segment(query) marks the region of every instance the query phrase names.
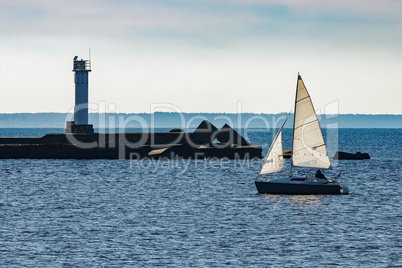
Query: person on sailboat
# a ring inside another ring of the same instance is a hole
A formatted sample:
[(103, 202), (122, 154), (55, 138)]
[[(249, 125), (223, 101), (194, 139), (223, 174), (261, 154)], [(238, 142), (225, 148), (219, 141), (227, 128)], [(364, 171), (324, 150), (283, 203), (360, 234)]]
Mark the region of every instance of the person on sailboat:
[(322, 174), (321, 170), (317, 170), (315, 174), (315, 177), (318, 178), (322, 179), (327, 180), (327, 179), (323, 173)]

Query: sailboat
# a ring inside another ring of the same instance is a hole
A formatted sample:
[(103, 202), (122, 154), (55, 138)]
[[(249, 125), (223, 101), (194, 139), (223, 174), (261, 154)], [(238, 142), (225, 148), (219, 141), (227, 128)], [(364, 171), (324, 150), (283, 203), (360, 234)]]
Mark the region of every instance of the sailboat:
[(293, 176), (292, 171), (292, 167), (297, 167), (315, 169), (331, 169), (331, 164), (327, 152), (326, 146), (317, 116), (312, 103), (310, 96), (300, 75), (298, 76), (296, 91), (294, 114), (293, 135), (290, 171), (290, 175), (282, 178), (272, 178), (268, 180), (263, 180), (261, 175), (279, 172), (283, 170), (284, 166), (282, 142), (282, 131), (287, 119), (283, 123), (275, 137), (267, 154), (263, 162), (261, 170), (255, 180), (255, 184), (259, 194), (347, 194), (350, 190), (337, 179), (328, 179), (323, 176), (319, 176), (320, 178), (313, 176)]

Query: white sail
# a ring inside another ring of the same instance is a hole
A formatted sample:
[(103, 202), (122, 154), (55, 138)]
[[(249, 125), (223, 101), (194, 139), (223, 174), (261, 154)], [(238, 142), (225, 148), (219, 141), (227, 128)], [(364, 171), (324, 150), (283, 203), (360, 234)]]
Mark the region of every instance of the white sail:
[(282, 131), (283, 127), (286, 122), (287, 118), (284, 123), (282, 125), (275, 137), (267, 154), (265, 158), (261, 169), (260, 174), (264, 174), (278, 172), (283, 170), (283, 158), (282, 137)]
[(295, 108), (294, 117), (294, 130), (293, 137), (292, 160), (292, 165), (294, 166), (314, 168), (330, 168), (330, 162), (318, 119), (315, 112), (311, 99), (303, 82), (299, 75), (298, 79)]

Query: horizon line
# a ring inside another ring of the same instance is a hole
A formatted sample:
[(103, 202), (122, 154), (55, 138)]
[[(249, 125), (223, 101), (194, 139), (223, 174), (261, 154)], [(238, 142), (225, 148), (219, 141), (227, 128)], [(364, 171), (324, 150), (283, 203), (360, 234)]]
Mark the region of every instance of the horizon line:
[[(288, 114), (290, 113), (286, 112), (268, 113), (260, 112), (262, 113), (254, 112), (243, 112), (239, 113), (231, 112), (183, 112), (182, 114), (231, 114), (235, 115), (240, 114), (253, 114), (260, 115), (262, 114), (267, 115)], [(181, 114), (179, 113), (175, 112), (171, 112), (157, 111), (152, 113), (142, 112), (112, 112), (102, 113), (91, 112), (88, 114), (149, 114), (149, 115), (158, 113), (173, 114)], [(4, 113), (0, 113), (0, 115), (7, 115), (30, 114), (73, 114), (71, 115), (75, 114), (70, 112), (65, 113), (61, 112), (13, 112), (9, 113), (3, 112)], [(316, 115), (385, 115), (390, 116), (388, 115), (393, 115), (397, 116), (402, 114), (378, 114), (356, 113), (336, 113), (338, 114), (330, 113), (319, 113)], [(290, 114), (293, 114), (293, 112), (291, 113)]]

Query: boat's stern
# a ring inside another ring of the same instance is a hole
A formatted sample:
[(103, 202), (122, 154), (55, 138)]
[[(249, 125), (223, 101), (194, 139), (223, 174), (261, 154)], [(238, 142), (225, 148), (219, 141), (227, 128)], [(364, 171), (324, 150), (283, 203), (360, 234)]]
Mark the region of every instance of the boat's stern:
[(343, 194), (349, 194), (349, 188), (348, 187), (341, 184), (340, 186), (339, 184), (340, 188), (340, 193)]

